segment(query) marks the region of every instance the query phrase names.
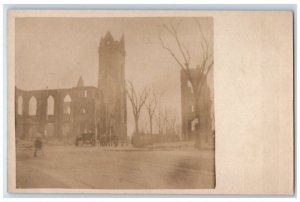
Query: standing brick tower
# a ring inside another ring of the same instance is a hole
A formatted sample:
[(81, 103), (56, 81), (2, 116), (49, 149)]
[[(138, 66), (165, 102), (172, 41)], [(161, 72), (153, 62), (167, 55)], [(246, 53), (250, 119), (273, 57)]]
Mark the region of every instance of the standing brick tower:
[(126, 57), (124, 37), (123, 35), (119, 41), (118, 41), (113, 38), (110, 32), (106, 32), (108, 33), (100, 40), (100, 44), (98, 49), (99, 53), (99, 63), (98, 86), (98, 121), (98, 136), (110, 136), (108, 137), (117, 136), (120, 144), (124, 144), (127, 139), (127, 113), (126, 102), (125, 79), (125, 55)]

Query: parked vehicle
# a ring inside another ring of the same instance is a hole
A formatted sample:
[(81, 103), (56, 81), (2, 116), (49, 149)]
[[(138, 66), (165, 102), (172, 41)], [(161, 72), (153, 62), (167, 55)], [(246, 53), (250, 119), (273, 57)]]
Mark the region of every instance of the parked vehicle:
[(80, 136), (76, 138), (75, 145), (78, 146), (88, 145), (95, 146), (96, 144), (96, 142), (95, 133), (89, 132), (91, 133), (84, 133), (80, 135)]

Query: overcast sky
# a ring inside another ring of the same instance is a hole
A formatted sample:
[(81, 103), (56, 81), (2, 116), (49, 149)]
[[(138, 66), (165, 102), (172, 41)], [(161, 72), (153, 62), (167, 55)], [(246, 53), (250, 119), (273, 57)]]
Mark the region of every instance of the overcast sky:
[[(160, 25), (171, 21), (175, 26), (182, 41), (191, 54), (192, 68), (200, 61), (200, 34), (193, 18), (76, 18), (16, 18), (16, 86), (24, 90), (46, 89), (47, 85), (49, 89), (62, 88), (70, 88), (75, 86), (80, 76), (82, 76), (85, 85), (93, 86), (97, 87), (98, 75), (98, 47), (101, 36), (105, 35), (107, 31), (110, 31), (115, 40), (119, 40), (123, 33), (125, 37), (126, 60), (125, 67), (126, 80), (130, 80), (139, 90), (145, 87), (151, 88), (157, 92), (165, 92), (162, 101), (162, 105), (177, 111), (177, 119), (179, 124), (181, 119), (180, 114), (180, 76), (179, 67), (169, 53), (161, 47), (158, 40), (159, 36), (177, 53), (175, 43), (167, 32), (163, 31)], [(213, 18), (197, 18), (201, 23), (204, 33), (212, 45), (213, 39)], [(130, 105), (128, 107), (128, 122), (129, 134), (133, 129), (133, 124)], [(140, 128), (147, 127), (146, 114), (144, 110)], [(212, 88), (212, 74), (210, 74), (210, 84)]]

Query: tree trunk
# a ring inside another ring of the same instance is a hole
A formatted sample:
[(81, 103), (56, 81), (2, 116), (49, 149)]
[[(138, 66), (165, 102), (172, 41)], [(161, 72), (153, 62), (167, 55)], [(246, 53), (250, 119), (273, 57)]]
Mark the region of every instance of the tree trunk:
[(158, 127), (159, 135), (163, 134), (162, 133), (161, 124), (159, 122)]
[(152, 127), (152, 118), (154, 117), (150, 116), (149, 119), (150, 117), (150, 134), (151, 136), (153, 131), (152, 130), (153, 125)]
[(195, 115), (195, 119), (199, 120), (198, 121), (196, 129), (195, 146), (196, 148), (201, 149), (201, 132), (200, 127), (201, 129), (200, 121), (200, 117), (199, 100), (199, 96), (196, 94), (194, 94), (194, 99)]
[(134, 117), (135, 123), (135, 132), (137, 136), (139, 133), (138, 120), (139, 118), (138, 117)]

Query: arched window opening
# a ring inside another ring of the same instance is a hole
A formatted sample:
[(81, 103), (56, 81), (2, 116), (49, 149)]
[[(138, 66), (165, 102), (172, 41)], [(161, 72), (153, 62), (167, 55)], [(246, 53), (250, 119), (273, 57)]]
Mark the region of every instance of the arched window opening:
[(67, 115), (71, 114), (71, 99), (70, 95), (66, 95), (64, 99), (64, 107), (63, 105), (64, 114), (69, 114)]
[(29, 108), (28, 113), (30, 116), (34, 116), (36, 115), (37, 107), (37, 101), (35, 97), (33, 96), (32, 96), (29, 101)]
[(47, 115), (54, 115), (54, 100), (53, 96), (49, 96), (47, 100)]

